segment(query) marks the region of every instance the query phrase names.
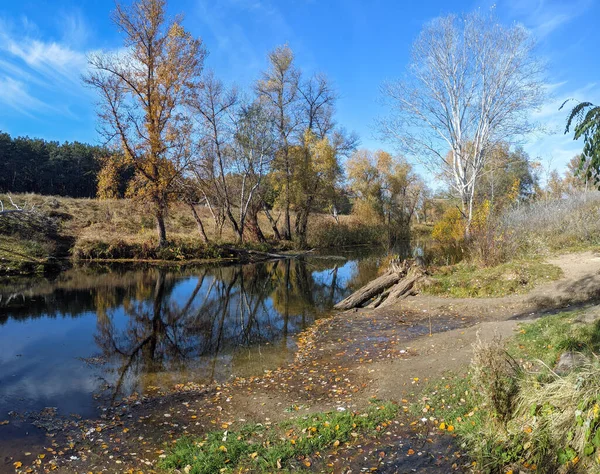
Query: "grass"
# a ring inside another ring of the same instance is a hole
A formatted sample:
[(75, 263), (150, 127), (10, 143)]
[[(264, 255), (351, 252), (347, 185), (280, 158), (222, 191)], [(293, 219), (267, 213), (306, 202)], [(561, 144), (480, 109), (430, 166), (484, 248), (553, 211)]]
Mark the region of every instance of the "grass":
[(458, 298), (481, 297), (497, 297), (528, 292), (537, 285), (544, 282), (556, 280), (562, 276), (562, 272), (559, 267), (536, 260), (527, 261), (512, 261), (492, 267), (480, 267), (474, 264), (463, 262), (453, 266), (439, 267), (428, 282), (423, 288), (424, 293), (447, 296)]
[(327, 449), (335, 449), (341, 444), (350, 442), (361, 434), (377, 433), (379, 429), (396, 416), (398, 412), (398, 406), (389, 402), (374, 401), (363, 413), (346, 412), (330, 412), (314, 414), (273, 425), (249, 424), (235, 431), (212, 431), (202, 438), (185, 438), (179, 439), (166, 457), (160, 463), (161, 468), (167, 470), (179, 469), (191, 474), (209, 474), (221, 472), (240, 472), (245, 469), (249, 469), (253, 472), (281, 472), (311, 466), (311, 455)]
[[(468, 374), (454, 374), (429, 384), (422, 399), (409, 408), (416, 417), (426, 412), (434, 417), (438, 429), (453, 431), (474, 462), (474, 472), (491, 473), (521, 472), (526, 473), (571, 473), (600, 472), (600, 364), (594, 355), (600, 350), (600, 322), (585, 323), (581, 312), (573, 311), (541, 318), (535, 322), (521, 325), (519, 333), (505, 346), (510, 359), (518, 362), (522, 370), (515, 371), (514, 382), (518, 388), (513, 409), (506, 419), (499, 418), (489, 392), (476, 377), (477, 369), (494, 378), (489, 364), (485, 367), (472, 367)], [(562, 352), (575, 350), (587, 356), (587, 362), (561, 375), (554, 374), (554, 366)]]

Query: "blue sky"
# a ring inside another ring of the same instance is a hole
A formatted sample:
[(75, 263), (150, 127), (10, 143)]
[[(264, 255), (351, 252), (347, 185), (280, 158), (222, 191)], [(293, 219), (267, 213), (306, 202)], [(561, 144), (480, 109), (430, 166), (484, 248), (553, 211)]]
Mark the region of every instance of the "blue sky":
[[(425, 22), (436, 16), (453, 12), (458, 13), (492, 6), (490, 1), (321, 0), (169, 0), (171, 14), (185, 13), (185, 25), (193, 34), (202, 37), (209, 52), (206, 65), (225, 81), (247, 88), (266, 66), (266, 53), (274, 47), (287, 42), (296, 53), (298, 66), (308, 73), (321, 70), (335, 83), (340, 95), (337, 118), (340, 124), (359, 133), (362, 147), (392, 149), (375, 137), (374, 120), (386, 113), (379, 101), (379, 86), (385, 80), (400, 77), (406, 67), (412, 42)], [(80, 76), (86, 67), (86, 52), (118, 48), (122, 41), (108, 18), (115, 5), (112, 0), (0, 0), (0, 130), (13, 134), (56, 140), (98, 142), (93, 92), (81, 86)], [(563, 100), (571, 97), (600, 103), (600, 64), (596, 59), (600, 48), (597, 21), (600, 17), (600, 0), (501, 0), (495, 3), (499, 17), (506, 22), (520, 22), (533, 31), (539, 42), (539, 55), (548, 62), (548, 87), (553, 96), (536, 116), (550, 133), (529, 138), (525, 147), (533, 158), (540, 157), (544, 164), (562, 170), (569, 159), (582, 147), (562, 134), (566, 112), (557, 110)]]

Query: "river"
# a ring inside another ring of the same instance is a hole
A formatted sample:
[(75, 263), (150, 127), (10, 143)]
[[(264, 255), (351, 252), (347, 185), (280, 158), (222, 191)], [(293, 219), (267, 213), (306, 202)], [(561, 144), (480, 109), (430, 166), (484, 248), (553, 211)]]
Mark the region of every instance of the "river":
[(375, 277), (383, 251), (355, 252), (334, 255), (274, 261), (256, 264), (209, 266), (177, 270), (152, 267), (144, 268), (91, 266), (68, 270), (53, 278), (11, 279), (0, 284), (0, 453), (4, 442), (8, 451), (44, 435), (32, 425), (49, 413), (65, 417), (96, 417), (107, 404), (132, 395), (151, 395), (179, 384), (206, 384), (223, 382), (233, 377), (249, 377), (280, 366), (294, 357), (295, 335), (329, 313), (335, 303)]

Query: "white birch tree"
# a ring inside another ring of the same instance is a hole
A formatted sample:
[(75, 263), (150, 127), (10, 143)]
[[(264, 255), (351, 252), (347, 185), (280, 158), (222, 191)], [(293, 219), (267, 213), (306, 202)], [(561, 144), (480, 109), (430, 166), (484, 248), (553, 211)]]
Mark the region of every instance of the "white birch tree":
[(491, 150), (501, 141), (513, 141), (533, 132), (538, 126), (531, 120), (531, 112), (537, 109), (544, 101), (543, 64), (535, 57), (535, 43), (527, 29), (517, 24), (508, 27), (499, 24), (492, 10), (488, 13), (476, 12), (462, 16), (451, 15), (434, 19), (424, 27), (413, 45), (411, 61), (405, 79), (385, 83), (381, 90), (390, 110), (389, 116), (380, 121), (381, 132), (407, 155), (419, 161), (434, 173), (451, 173), (452, 186), (461, 200), (463, 214), (467, 222), (467, 234), (472, 217), (475, 193), (481, 173)]

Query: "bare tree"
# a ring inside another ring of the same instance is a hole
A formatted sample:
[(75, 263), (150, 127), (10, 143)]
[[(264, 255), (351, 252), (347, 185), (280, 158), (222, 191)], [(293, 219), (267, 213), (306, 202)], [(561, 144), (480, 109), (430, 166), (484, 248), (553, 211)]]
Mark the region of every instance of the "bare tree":
[(152, 203), (156, 219), (160, 246), (166, 243), (165, 217), (170, 200), (177, 192), (177, 183), (189, 164), (191, 158), (190, 121), (183, 109), (184, 101), (199, 84), (205, 53), (201, 40), (192, 37), (181, 25), (182, 18), (167, 19), (165, 0), (137, 0), (129, 8), (118, 4), (113, 16), (113, 21), (124, 37), (124, 49), (119, 53), (100, 53), (89, 56), (90, 72), (84, 77), (84, 81), (99, 92), (98, 112), (102, 126), (101, 130), (107, 141), (118, 144), (123, 150), (125, 157), (135, 167), (136, 175), (131, 195)]
[(205, 78), (201, 87), (195, 91), (188, 104), (199, 125), (200, 131), (200, 159), (194, 163), (193, 170), (199, 183), (203, 186), (205, 199), (209, 202), (209, 196), (213, 196), (213, 201), (222, 211), (241, 241), (243, 231), (233, 213), (233, 198), (228, 175), (231, 165), (236, 122), (240, 102), (236, 88), (226, 88), (222, 82), (214, 76), (211, 71)]
[[(530, 119), (530, 112), (539, 107), (545, 98), (542, 79), (543, 65), (534, 57), (534, 42), (526, 29), (519, 25), (505, 27), (498, 23), (492, 11), (488, 14), (477, 12), (462, 16), (451, 15), (435, 19), (424, 27), (413, 46), (411, 62), (406, 79), (384, 84), (382, 91), (391, 109), (390, 115), (379, 123), (383, 134), (398, 145), (403, 152), (420, 161), (437, 174), (446, 167), (453, 177), (452, 184), (461, 200), (463, 213), (467, 221), (467, 234), (473, 211), (473, 202), (479, 177), (488, 157), (488, 153), (499, 141), (510, 141), (532, 132), (537, 127)], [(450, 152), (451, 160), (445, 159)]]
[(274, 155), (276, 138), (271, 114), (258, 100), (250, 105), (243, 107), (238, 118), (235, 137), (233, 171), (238, 176), (239, 184), (239, 225), (242, 238), (248, 218), (251, 232), (258, 241), (264, 241), (265, 239), (258, 223), (258, 212), (265, 207), (261, 192), (264, 178), (268, 172)]

